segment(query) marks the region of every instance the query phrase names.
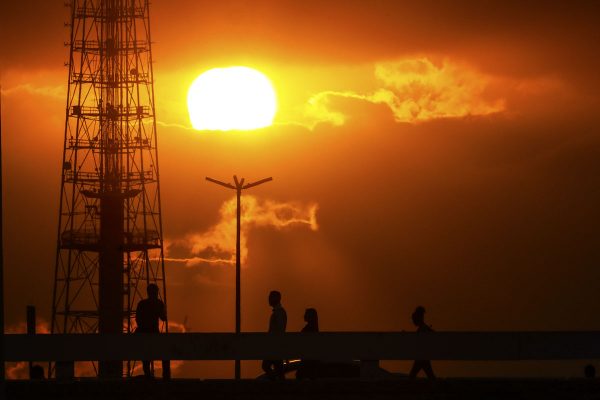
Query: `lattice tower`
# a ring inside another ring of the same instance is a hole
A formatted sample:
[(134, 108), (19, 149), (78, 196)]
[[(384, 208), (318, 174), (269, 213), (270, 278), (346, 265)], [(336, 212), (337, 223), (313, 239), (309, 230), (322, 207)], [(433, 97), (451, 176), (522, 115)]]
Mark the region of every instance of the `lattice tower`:
[[(166, 303), (166, 297), (155, 108), (149, 10), (149, 0), (73, 0), (71, 4), (69, 72), (57, 246), (51, 329), (53, 333), (132, 333), (135, 328), (134, 312), (138, 301), (146, 296), (146, 287), (150, 282), (159, 285), (161, 298)], [(103, 376), (123, 376), (123, 361), (100, 363), (97, 372)], [(132, 364), (128, 362), (125, 374), (131, 373)], [(161, 329), (166, 332), (168, 324), (164, 323)]]

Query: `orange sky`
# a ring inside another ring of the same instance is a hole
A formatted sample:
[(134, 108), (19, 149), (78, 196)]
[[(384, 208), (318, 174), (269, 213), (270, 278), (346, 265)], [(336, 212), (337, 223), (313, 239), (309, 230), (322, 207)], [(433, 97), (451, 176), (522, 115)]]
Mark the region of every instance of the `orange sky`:
[[(247, 256), (243, 276), (243, 330), (265, 330), (269, 314), (265, 296), (271, 288), (281, 289), (291, 331), (300, 330), (305, 307), (317, 307), (323, 330), (409, 330), (411, 310), (420, 303), (427, 308), (429, 320), (437, 330), (535, 330), (600, 329), (598, 247), (600, 144), (598, 111), (600, 104), (598, 3), (485, 2), (247, 1), (196, 2), (156, 0), (151, 11), (164, 229), (168, 250), (167, 270), (170, 318), (200, 332), (233, 330), (233, 269), (226, 263), (202, 262), (208, 257), (227, 257), (227, 246), (216, 255), (206, 250), (210, 243), (227, 243), (230, 221), (225, 205), (231, 194), (204, 181), (205, 176), (226, 179), (235, 173), (253, 180), (272, 175), (275, 181), (252, 190), (254, 208), (245, 234)], [(64, 22), (69, 14), (60, 1), (2, 2), (0, 16), (0, 71), (2, 75), (7, 326), (22, 322), (27, 304), (34, 304), (46, 321), (50, 312), (67, 73)], [(273, 81), (280, 104), (275, 126), (252, 132), (213, 133), (192, 131), (185, 102), (188, 85), (205, 69), (241, 64), (259, 69)], [(440, 374), (511, 373), (509, 369), (440, 363)], [(577, 375), (580, 365), (567, 363), (548, 367), (546, 374)], [(532, 373), (527, 362), (515, 370), (520, 373)], [(257, 369), (248, 362), (249, 375)]]

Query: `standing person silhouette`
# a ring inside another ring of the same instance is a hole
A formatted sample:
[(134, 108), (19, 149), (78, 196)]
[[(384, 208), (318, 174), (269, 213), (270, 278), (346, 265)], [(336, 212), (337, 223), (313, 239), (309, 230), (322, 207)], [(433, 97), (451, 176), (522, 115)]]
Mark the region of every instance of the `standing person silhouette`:
[[(318, 370), (318, 361), (314, 360), (302, 360), (296, 374), (296, 378), (299, 379), (309, 378), (310, 379), (316, 379)], [(303, 333), (315, 333), (319, 332), (318, 315), (317, 310), (313, 308), (306, 308), (304, 315), (304, 320), (306, 324), (301, 331)]]
[[(285, 333), (287, 322), (287, 315), (285, 310), (281, 304), (281, 293), (278, 291), (271, 291), (268, 298), (268, 302), (272, 309), (272, 313), (270, 317), (268, 333), (275, 334)], [(262, 368), (263, 370), (271, 380), (280, 379), (285, 379), (283, 367), (283, 360), (264, 360), (262, 363)]]
[[(417, 333), (432, 332), (434, 331), (430, 326), (425, 323), (425, 308), (421, 306), (417, 306), (415, 310), (412, 315), (412, 322), (417, 328)], [(415, 360), (410, 372), (409, 375), (410, 378), (415, 378), (422, 369), (430, 380), (434, 380), (435, 376), (432, 368), (430, 360)]]
[(306, 325), (302, 328), (301, 332), (319, 332), (318, 318), (318, 314), (316, 309), (312, 308), (308, 308), (305, 310), (304, 319), (305, 323), (306, 321)]
[[(159, 290), (157, 284), (149, 284), (147, 287), (148, 298), (142, 300), (138, 303), (136, 311), (136, 322), (137, 326), (136, 333), (160, 333), (159, 324), (159, 319), (166, 322), (166, 309), (163, 301), (158, 298)], [(154, 377), (152, 366), (153, 362), (149, 360), (144, 360), (143, 365), (144, 375), (149, 378)], [(163, 378), (168, 379), (170, 376), (170, 370), (168, 361), (163, 361)]]

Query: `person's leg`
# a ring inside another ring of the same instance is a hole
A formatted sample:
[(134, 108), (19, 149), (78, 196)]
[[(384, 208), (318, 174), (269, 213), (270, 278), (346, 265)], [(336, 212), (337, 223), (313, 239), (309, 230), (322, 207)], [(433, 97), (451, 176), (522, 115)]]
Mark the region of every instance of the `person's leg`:
[(163, 379), (170, 379), (171, 377), (171, 369), (170, 360), (162, 360), (162, 375)]
[(274, 375), (276, 379), (285, 379), (284, 369), (284, 365), (283, 360), (278, 360), (273, 362), (274, 370)]
[(270, 360), (263, 360), (262, 363), (262, 368), (263, 370), (268, 376), (270, 379), (272, 376), (272, 361)]
[(144, 360), (143, 362), (142, 360), (144, 375), (147, 377), (151, 377), (153, 376), (151, 368), (151, 365), (152, 361)]
[(302, 360), (300, 363), (296, 372), (296, 379), (299, 380), (305, 379), (307, 377), (306, 370), (307, 366), (306, 365), (306, 361)]
[(421, 365), (421, 361), (415, 360), (411, 369), (409, 373), (409, 378), (413, 379), (416, 378), (419, 372), (422, 367)]
[(432, 380), (435, 380), (436, 378), (432, 368), (431, 363), (430, 361), (424, 361), (423, 364), (423, 369), (428, 378)]

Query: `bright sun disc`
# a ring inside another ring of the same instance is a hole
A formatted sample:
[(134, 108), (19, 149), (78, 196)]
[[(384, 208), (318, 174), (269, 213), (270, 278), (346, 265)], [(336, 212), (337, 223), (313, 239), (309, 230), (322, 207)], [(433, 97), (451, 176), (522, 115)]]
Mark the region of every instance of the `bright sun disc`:
[(268, 78), (258, 71), (247, 67), (236, 66), (225, 68), (217, 68), (209, 70), (200, 75), (191, 85), (188, 92), (188, 108), (192, 125), (197, 130), (248, 130), (271, 126), (276, 112), (276, 96), (272, 85)]

